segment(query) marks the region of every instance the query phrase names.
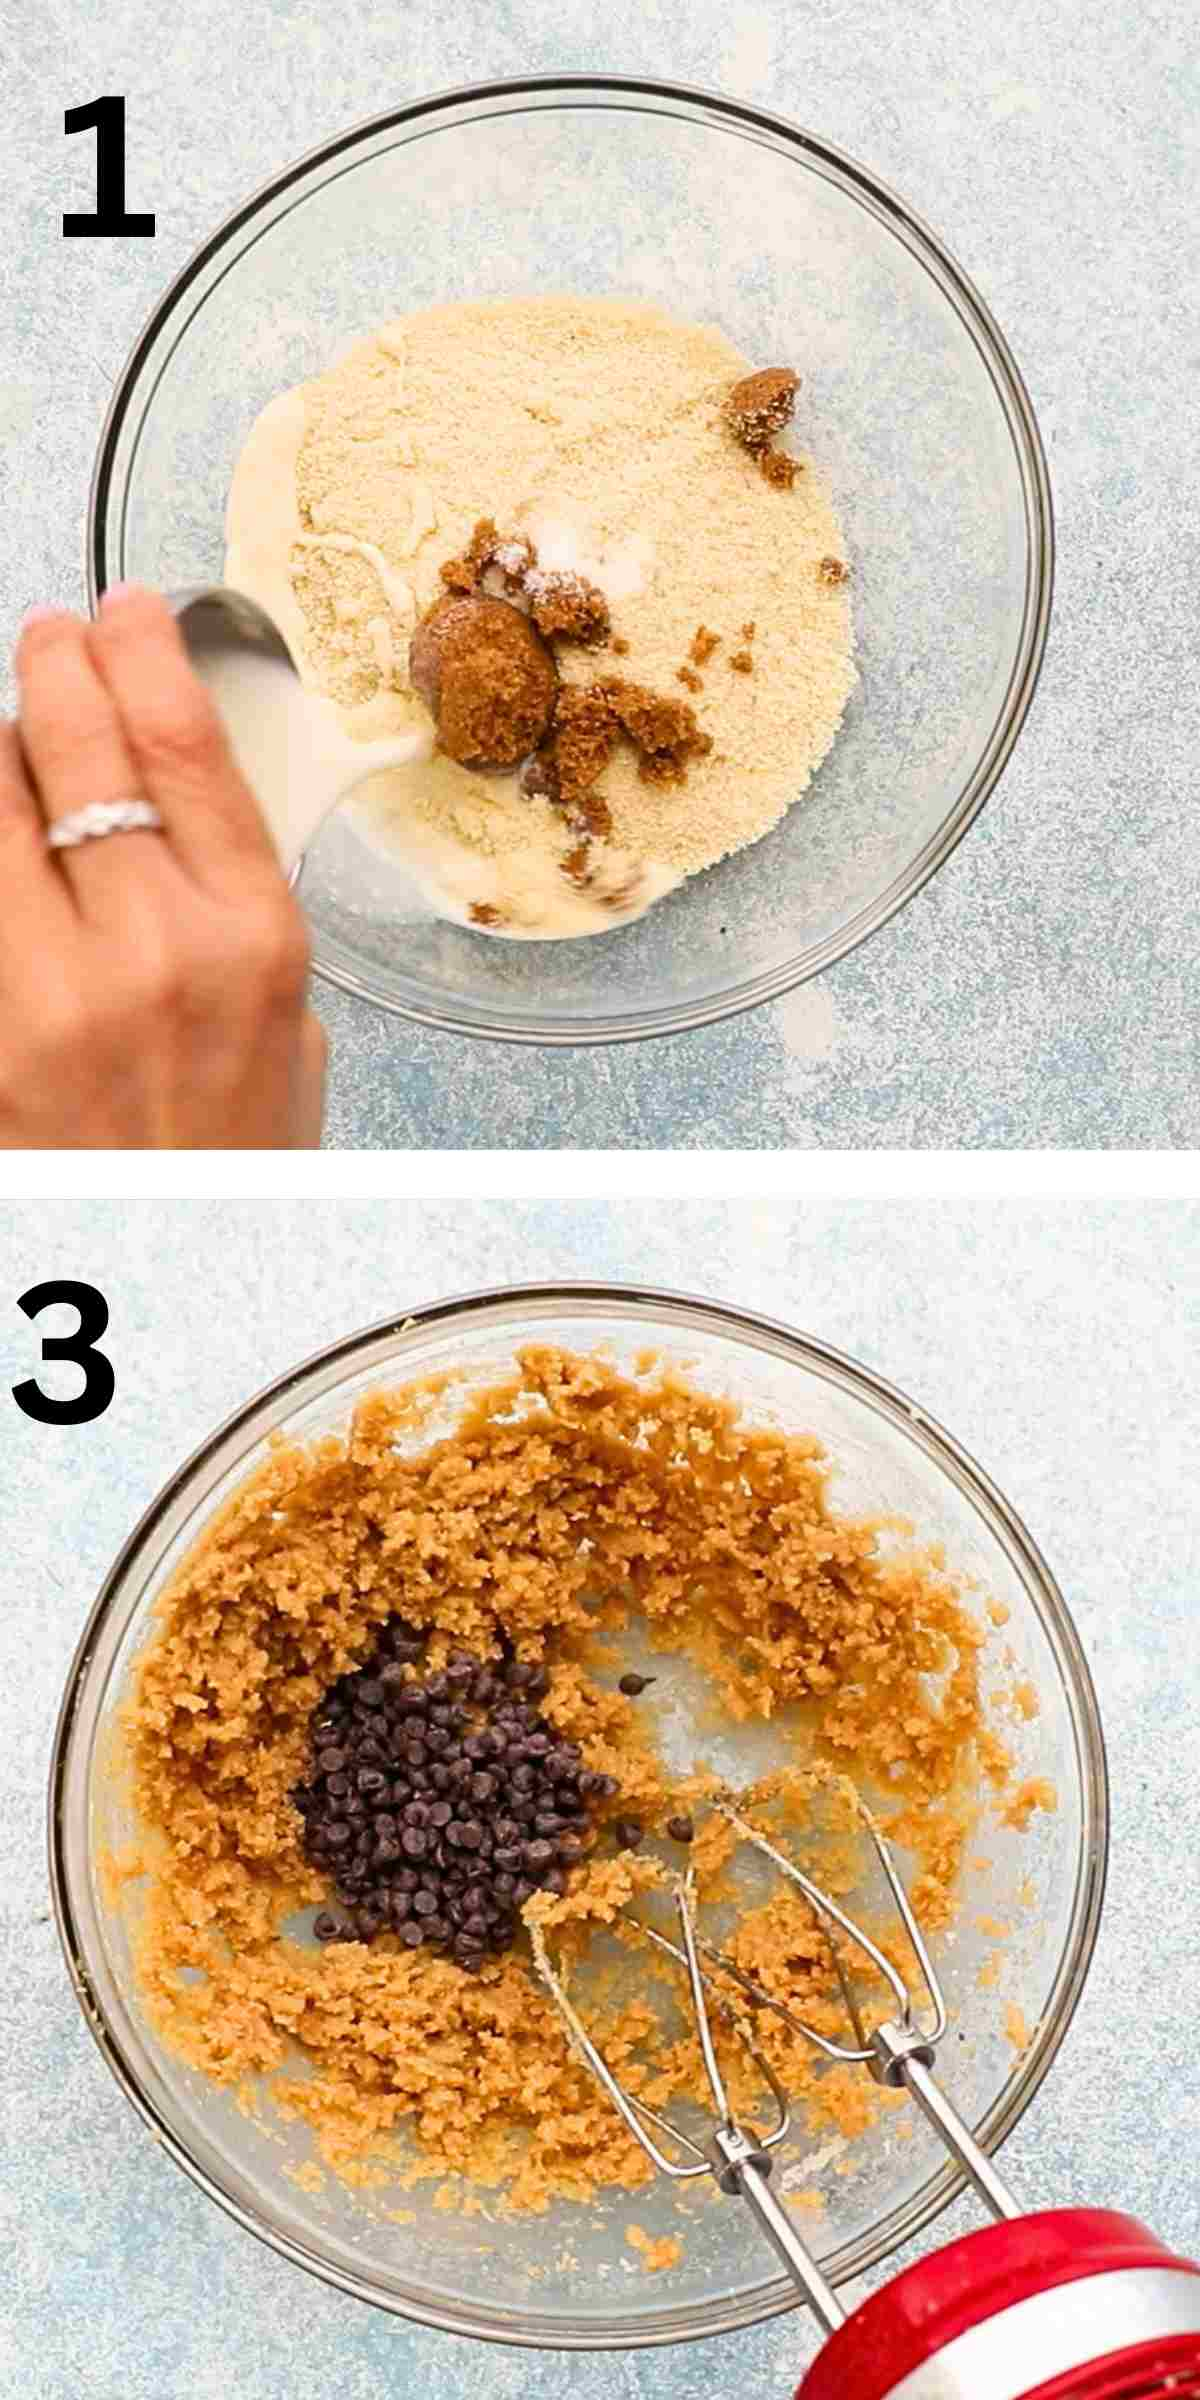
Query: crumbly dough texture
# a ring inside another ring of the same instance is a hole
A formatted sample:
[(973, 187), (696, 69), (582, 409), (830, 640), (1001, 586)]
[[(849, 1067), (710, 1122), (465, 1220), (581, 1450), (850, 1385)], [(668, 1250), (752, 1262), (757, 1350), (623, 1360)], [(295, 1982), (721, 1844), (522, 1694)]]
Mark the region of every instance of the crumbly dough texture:
[[(776, 1776), (738, 1801), (759, 1822), (821, 1843), (821, 1870), (839, 1891), (853, 1891), (862, 1858), (839, 1779), (852, 1774), (919, 1862), (915, 1896), (926, 1926), (946, 1925), (983, 1782), (1008, 1783), (1007, 1753), (982, 1720), (978, 1668), (985, 1632), (936, 1556), (903, 1549), (878, 1526), (834, 1514), (816, 1439), (745, 1425), (734, 1407), (647, 1361), (629, 1378), (605, 1358), (529, 1348), (504, 1385), (464, 1398), (453, 1432), (440, 1432), (457, 1391), (446, 1378), (363, 1400), (347, 1436), (276, 1449), (209, 1526), (173, 1577), (126, 1709), (122, 1741), (144, 1839), (120, 1870), (143, 2005), (167, 2042), (216, 2081), (236, 2087), (262, 2077), (276, 2106), (310, 2124), (325, 2162), (341, 2172), (439, 2173), (502, 2189), (503, 2205), (527, 2211), (649, 2181), (653, 2172), (567, 2044), (560, 2021), (521, 1950), (468, 1979), (447, 1959), (399, 1948), (394, 1935), (314, 1951), (285, 1928), (326, 1889), (304, 1858), (289, 1792), (303, 1770), (309, 1712), (393, 1610), (434, 1631), (429, 1655), (495, 1648), (498, 1631), (553, 1672), (543, 1711), (622, 1787), (610, 1814), (639, 1816), (652, 1832), (686, 1805), (698, 1820), (688, 1859), (701, 1900), (730, 1907), (729, 1946), (743, 1968), (832, 2031), (844, 2025), (829, 1954), (800, 1896), (779, 1886), (743, 1905), (731, 1827), (702, 1804), (712, 1774), (667, 1780), (654, 1748), (652, 1703), (616, 1691), (613, 1635), (640, 1619), (669, 1679), (672, 1653), (703, 1665), (720, 1717), (769, 1719), (794, 1702)], [(658, 2107), (704, 2091), (696, 2045), (620, 1910), (632, 1898), (653, 1909), (671, 1847), (613, 1854), (605, 1836), (562, 1900), (539, 1894), (528, 1908), (618, 2071)], [(879, 2103), (868, 2078), (815, 2065), (813, 2052), (777, 2020), (763, 2018), (758, 2037), (814, 2125), (859, 2132)], [(761, 2102), (755, 2074), (722, 2036), (736, 2105)], [(599, 1927), (608, 1964), (585, 1972)]]
[[(750, 364), (720, 332), (629, 301), (552, 296), (436, 307), (386, 325), (305, 386), (306, 428), (295, 469), (303, 542), (291, 560), (311, 679), (344, 708), (349, 731), (383, 735), (423, 721), (405, 666), (413, 620), (438, 598), (442, 563), (467, 547), (481, 517), (517, 538), (539, 517), (582, 526), (598, 546), (648, 541), (654, 556), (644, 589), (612, 602), (613, 625), (631, 680), (669, 692), (698, 622), (712, 619), (729, 641), (748, 618), (759, 624), (755, 676), (713, 680), (698, 711), (713, 750), (692, 764), (685, 787), (646, 786), (628, 752), (614, 755), (603, 776), (617, 850), (684, 876), (767, 833), (797, 797), (830, 747), (854, 682), (848, 594), (820, 580), (818, 562), (845, 549), (823, 478), (807, 458), (789, 493), (768, 489), (756, 460), (731, 442), (723, 414), (731, 382)], [(435, 830), (500, 860), (531, 841), (531, 804), (512, 783), (481, 789), (471, 772), (443, 755), (365, 786), (353, 805), (383, 825), (399, 797)], [(539, 839), (560, 854), (572, 846), (562, 822), (541, 803)], [(565, 647), (558, 662), (565, 680), (590, 681), (596, 659)], [(386, 585), (361, 544), (386, 563)]]

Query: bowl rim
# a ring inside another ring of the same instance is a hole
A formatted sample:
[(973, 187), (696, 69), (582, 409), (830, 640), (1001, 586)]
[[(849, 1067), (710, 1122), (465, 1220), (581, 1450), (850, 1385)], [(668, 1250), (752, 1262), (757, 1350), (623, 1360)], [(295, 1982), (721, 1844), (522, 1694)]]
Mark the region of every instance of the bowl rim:
[[(48, 1871), (54, 1916), (67, 1972), (91, 2035), (119, 2087), (176, 2165), (234, 2220), (281, 2256), (343, 2292), (423, 2326), (514, 2347), (580, 2351), (652, 2348), (747, 2328), (806, 2305), (803, 2297), (785, 2277), (763, 2283), (752, 2292), (610, 2321), (496, 2316), (474, 2302), (435, 2300), (415, 2282), (402, 2293), (378, 2287), (272, 2221), (268, 2202), (248, 2206), (206, 2169), (149, 2094), (115, 2031), (85, 1952), (74, 1891), (91, 1917), (89, 1840), (82, 1858), (71, 1856), (64, 1815), (68, 1779), (89, 1769), (75, 1754), (81, 1731), (91, 1743), (100, 1713), (81, 1706), (94, 1652), (131, 1578), (141, 1567), (141, 1591), (181, 1528), (159, 1529), (190, 1493), (189, 1517), (278, 1422), (286, 1405), (308, 1405), (371, 1363), (370, 1353), (389, 1344), (379, 1371), (403, 1370), (404, 1355), (439, 1329), (487, 1325), (494, 1329), (531, 1311), (657, 1320), (662, 1331), (708, 1331), (801, 1366), (869, 1404), (949, 1475), (1017, 1566), (1055, 1660), (1074, 1738), (1081, 1822), (1073, 1901), (1053, 1984), (1035, 2036), (975, 2134), (989, 2155), (1010, 2135), (1038, 2091), (1069, 2030), (1087, 1982), (1100, 1926), (1109, 1860), (1110, 1802), (1106, 1747), (1095, 1688), (1081, 1641), (1058, 1582), (1020, 1516), (974, 1458), (924, 1407), (860, 1360), (774, 1317), (700, 1295), (628, 1281), (547, 1281), (473, 1289), (404, 1309), (329, 1343), (269, 1381), (196, 1446), (161, 1486), (118, 1551), (89, 1612), (68, 1670), (52, 1743), (47, 1796)], [(835, 2286), (870, 2270), (920, 2233), (967, 2189), (964, 2174), (949, 2161), (878, 2227), (848, 2243), (822, 2265)], [(115, 1628), (114, 1644), (124, 1638), (142, 1596), (138, 1590)], [(211, 1479), (197, 1497), (192, 1486), (208, 1469)], [(116, 1652), (111, 1646), (102, 1668), (106, 1681)]]
[(85, 567), (89, 607), (93, 614), (109, 579), (106, 516), (121, 434), (132, 413), (141, 373), (181, 298), (227, 243), (264, 208), (315, 169), (361, 143), (421, 119), (507, 99), (573, 105), (635, 99), (677, 105), (732, 129), (763, 134), (851, 193), (921, 260), (976, 345), (1002, 408), (1018, 466), (1024, 504), (1026, 543), (1025, 590), (1020, 636), (1001, 705), (972, 772), (940, 825), (903, 870), (839, 929), (801, 954), (703, 999), (596, 1017), (583, 1024), (552, 1013), (536, 1024), (501, 1007), (488, 1009), (381, 994), (358, 972), (336, 960), (316, 959), (313, 969), (321, 980), (393, 1016), (431, 1028), (524, 1046), (589, 1047), (694, 1031), (784, 996), (850, 953), (904, 909), (951, 855), (999, 781), (1029, 712), (1041, 673), (1049, 627), (1055, 570), (1055, 530), (1048, 465), (1031, 397), (1006, 338), (977, 288), (936, 233), (889, 185), (847, 153), (781, 115), (699, 86), (634, 76), (574, 73), (494, 80), (448, 88), (360, 121), (296, 158), (235, 208), (200, 245), (167, 287), (143, 325), (117, 379), (101, 430), (89, 491)]

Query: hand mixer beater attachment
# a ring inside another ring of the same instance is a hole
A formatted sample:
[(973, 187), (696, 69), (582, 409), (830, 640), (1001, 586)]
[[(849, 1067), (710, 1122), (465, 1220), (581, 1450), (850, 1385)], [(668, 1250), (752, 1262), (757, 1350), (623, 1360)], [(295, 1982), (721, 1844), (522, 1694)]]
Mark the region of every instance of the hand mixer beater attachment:
[[(942, 1985), (888, 1843), (864, 1808), (862, 1817), (926, 1991), (919, 2004), (891, 1958), (836, 1900), (727, 1802), (713, 1803), (736, 1831), (801, 1892), (826, 1935), (855, 2040), (841, 2043), (802, 2018), (699, 1932), (689, 1876), (677, 1877), (674, 1892), (680, 1939), (676, 1943), (642, 1918), (626, 1915), (642, 1937), (685, 1969), (715, 2120), (707, 2141), (694, 2139), (621, 2084), (588, 2033), (539, 1935), (534, 1936), (535, 1961), (577, 2050), (658, 2172), (680, 2182), (712, 2174), (722, 2190), (746, 2201), (829, 2341), (799, 2387), (795, 2400), (1151, 2400), (1151, 2395), (1200, 2396), (1200, 2268), (1170, 2253), (1136, 2221), (1112, 2212), (1069, 2208), (1025, 2215), (935, 2078), (937, 2048), (949, 2025)], [(863, 2067), (883, 2086), (907, 2090), (996, 2221), (922, 2261), (848, 2315), (770, 2184), (772, 2156), (790, 2132), (789, 2098), (756, 2039), (752, 2021), (759, 2011), (775, 2013), (829, 2060)], [(775, 2105), (767, 2130), (740, 2125), (733, 2115), (713, 2033), (714, 2014), (733, 2028), (755, 2061)], [(897, 2003), (895, 2015), (867, 2030), (843, 1958), (843, 1942), (867, 1961)], [(714, 1984), (704, 1960), (739, 1988), (749, 2002), (749, 2021)]]

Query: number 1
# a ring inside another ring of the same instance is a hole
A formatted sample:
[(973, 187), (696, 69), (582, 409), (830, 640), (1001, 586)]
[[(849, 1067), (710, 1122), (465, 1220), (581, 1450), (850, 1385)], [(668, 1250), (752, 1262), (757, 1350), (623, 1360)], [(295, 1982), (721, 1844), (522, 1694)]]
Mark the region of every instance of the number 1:
[(125, 125), (126, 103), (124, 96), (109, 95), (64, 113), (64, 127), (68, 135), (95, 128), (97, 139), (96, 183), (97, 199), (95, 214), (64, 214), (62, 222), (63, 237), (154, 236), (156, 223), (154, 213), (129, 214), (125, 205)]

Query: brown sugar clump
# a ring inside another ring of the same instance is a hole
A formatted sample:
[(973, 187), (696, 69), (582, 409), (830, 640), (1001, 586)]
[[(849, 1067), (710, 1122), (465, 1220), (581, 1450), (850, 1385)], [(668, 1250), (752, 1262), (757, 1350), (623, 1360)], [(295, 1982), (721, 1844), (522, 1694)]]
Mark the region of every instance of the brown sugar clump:
[(511, 767), (537, 747), (547, 731), (559, 681), (552, 653), (529, 619), (508, 602), (476, 595), (450, 595), (440, 601), (418, 627), (409, 648), (412, 683), (434, 716), (440, 749), (462, 765), (483, 768)]
[(556, 702), (550, 739), (538, 756), (530, 761), (521, 781), (527, 796), (544, 798), (563, 811), (570, 824), (587, 835), (601, 837), (611, 831), (611, 813), (604, 798), (593, 788), (616, 747), (621, 730), (600, 684), (561, 687)]
[(704, 689), (703, 679), (690, 666), (684, 665), (677, 670), (677, 679), (694, 692), (698, 692)]
[(692, 641), (689, 656), (695, 666), (702, 667), (709, 661), (719, 647), (721, 637), (704, 625), (700, 625), (697, 629)]
[(819, 580), (827, 586), (836, 587), (848, 579), (849, 571), (848, 566), (841, 560), (828, 555), (820, 561), (817, 572)]
[(752, 620), (743, 624), (741, 631), (743, 640), (748, 644), (754, 640), (756, 632), (756, 622)]
[(569, 810), (569, 820), (574, 827), (594, 839), (604, 839), (612, 832), (612, 815), (608, 802), (599, 791), (591, 789), (581, 793)]
[(501, 537), (493, 518), (482, 518), (476, 524), (467, 550), (445, 562), (440, 570), (443, 582), (455, 593), (479, 594), (489, 568), (499, 572), (510, 595), (525, 597), (537, 628), (544, 637), (560, 636), (592, 646), (607, 640), (612, 627), (608, 601), (597, 585), (571, 571), (541, 570), (534, 545), (525, 536)]
[(605, 800), (594, 788), (623, 732), (639, 753), (639, 775), (643, 781), (662, 783), (683, 781), (690, 760), (708, 754), (712, 738), (702, 731), (690, 706), (620, 678), (602, 678), (591, 684), (562, 686), (556, 700), (550, 739), (523, 772), (522, 787), (528, 796), (546, 799), (563, 810), (570, 824), (598, 838), (611, 831), (611, 813)]
[(645, 687), (620, 679), (606, 679), (603, 689), (620, 724), (639, 752), (639, 775), (644, 782), (682, 783), (691, 760), (707, 755), (712, 747), (711, 737), (701, 729), (690, 704), (656, 694)]
[(490, 519), (481, 519), (476, 524), (468, 549), (463, 553), (444, 562), (440, 570), (442, 579), (451, 591), (473, 593), (479, 589), (484, 572), (491, 561), (499, 540), (496, 524)]
[(742, 674), (748, 675), (754, 672), (754, 663), (752, 655), (749, 649), (741, 649), (731, 655), (729, 662), (731, 669)]
[(792, 370), (784, 368), (766, 368), (739, 380), (728, 394), (724, 408), (725, 421), (742, 447), (756, 454), (769, 448), (775, 437), (792, 418), (800, 379)]
[(607, 640), (612, 626), (608, 602), (597, 586), (573, 572), (549, 572), (532, 565), (523, 574), (522, 585), (530, 603), (533, 618), (543, 636), (549, 638), (556, 635), (593, 647)]
[(615, 655), (623, 656), (628, 655), (630, 646), (628, 641), (625, 637), (614, 634), (611, 640), (611, 647)]
[(562, 871), (565, 877), (581, 889), (586, 888), (592, 880), (590, 843), (583, 841), (570, 851), (562, 862)]
[(490, 903), (476, 901), (470, 904), (469, 914), (471, 922), (484, 927), (496, 927), (504, 921), (500, 910)]
[(759, 462), (763, 476), (774, 488), (791, 489), (799, 471), (799, 463), (787, 452), (776, 449), (769, 449), (761, 454)]

